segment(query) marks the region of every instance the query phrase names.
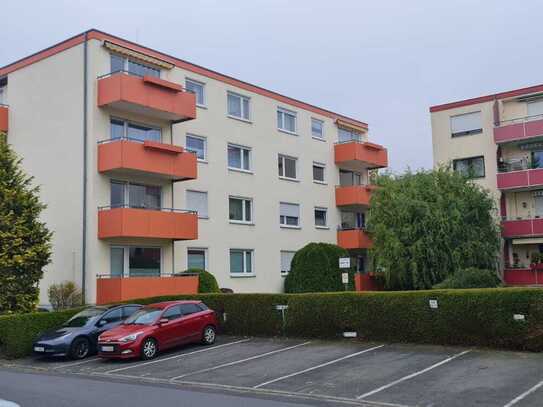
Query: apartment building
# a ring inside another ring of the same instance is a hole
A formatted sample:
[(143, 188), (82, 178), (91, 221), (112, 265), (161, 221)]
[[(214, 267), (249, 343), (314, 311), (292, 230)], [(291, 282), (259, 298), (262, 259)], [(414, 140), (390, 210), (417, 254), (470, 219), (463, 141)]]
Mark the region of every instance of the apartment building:
[(450, 163), (455, 170), (468, 174), (478, 183), (492, 193), (496, 201), (497, 215), (501, 219), (503, 243), (503, 280), (510, 285), (538, 285), (543, 283), (543, 274), (540, 270), (541, 265), (533, 265), (533, 255), (543, 253), (543, 85), (529, 87), (430, 107), (432, 128), (434, 164)]
[[(41, 187), (41, 198), (47, 205), (43, 217), (54, 234), (53, 259), (41, 284), (40, 303), (47, 303), (47, 286), (68, 279), (84, 287), (86, 300), (92, 303), (100, 296), (100, 280), (117, 278), (126, 281), (144, 276), (162, 280), (167, 287), (177, 280), (168, 276), (193, 267), (204, 268), (215, 274), (220, 286), (239, 292), (280, 292), (295, 251), (312, 241), (336, 243), (350, 250), (359, 271), (367, 271), (367, 250), (372, 244), (364, 229), (366, 212), (372, 191), (370, 172), (387, 166), (387, 149), (368, 141), (368, 124), (282, 95), (97, 30), (90, 30), (0, 69), (0, 130), (6, 130), (10, 144), (23, 159), (23, 167)], [(157, 295), (153, 284), (145, 294)]]

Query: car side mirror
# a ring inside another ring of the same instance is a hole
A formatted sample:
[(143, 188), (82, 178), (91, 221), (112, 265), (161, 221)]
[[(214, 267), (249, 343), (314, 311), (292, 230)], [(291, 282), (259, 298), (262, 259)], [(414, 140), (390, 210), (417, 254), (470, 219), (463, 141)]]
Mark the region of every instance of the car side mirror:
[(169, 322), (169, 319), (167, 318), (161, 318), (158, 322), (159, 325), (161, 325), (165, 324)]

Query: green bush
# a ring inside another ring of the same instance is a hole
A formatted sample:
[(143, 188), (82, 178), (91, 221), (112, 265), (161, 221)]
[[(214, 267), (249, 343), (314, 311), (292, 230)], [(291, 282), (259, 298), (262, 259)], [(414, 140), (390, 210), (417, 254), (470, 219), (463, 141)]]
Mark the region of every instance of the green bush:
[(52, 306), (55, 311), (73, 308), (82, 305), (82, 292), (74, 282), (68, 281), (58, 284), (54, 284), (50, 286), (48, 290), (48, 294), (49, 300)]
[(439, 289), (452, 289), (475, 288), (495, 288), (500, 286), (501, 282), (495, 272), (490, 270), (483, 270), (475, 268), (469, 268), (455, 272), (443, 281), (432, 288)]
[(310, 243), (296, 252), (291, 264), (291, 269), (285, 280), (285, 292), (290, 293), (315, 292), (332, 292), (345, 290), (345, 286), (342, 283), (341, 275), (344, 271), (350, 273), (348, 289), (353, 289), (353, 283), (354, 269), (339, 269), (339, 257), (349, 257), (348, 251), (336, 245), (325, 243)]
[(186, 273), (191, 273), (199, 275), (199, 282), (198, 293), (219, 293), (220, 291), (218, 284), (214, 276), (209, 272), (205, 270), (197, 268), (190, 268), (183, 272)]

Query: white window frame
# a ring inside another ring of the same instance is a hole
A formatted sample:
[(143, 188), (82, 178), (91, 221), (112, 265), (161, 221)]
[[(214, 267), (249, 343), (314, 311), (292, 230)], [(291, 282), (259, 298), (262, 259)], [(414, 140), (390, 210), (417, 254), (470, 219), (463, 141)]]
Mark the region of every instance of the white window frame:
[[(282, 160), (283, 175), (279, 174), (279, 166), (278, 169), (278, 175), (280, 179), (299, 182), (300, 179), (299, 174), (299, 161), (297, 157), (290, 156), (283, 154), (278, 154), (278, 158)], [(294, 178), (289, 177), (285, 175), (286, 171), (285, 159), (295, 160), (295, 167), (296, 177)]]
[[(253, 277), (256, 275), (255, 270), (255, 249), (230, 248), (228, 253), (229, 255), (229, 273), (230, 277), (237, 278), (249, 277)], [(243, 252), (243, 271), (240, 273), (232, 273), (231, 268), (231, 255), (232, 251), (239, 252)], [(251, 272), (247, 272), (247, 253), (251, 253)]]
[[(243, 146), (238, 144), (232, 143), (227, 143), (227, 166), (229, 170), (247, 173), (253, 173), (252, 164), (253, 164), (252, 155), (252, 148), (247, 146)], [(230, 166), (229, 162), (228, 151), (229, 146), (230, 147), (241, 149), (240, 154), (240, 158), (241, 168), (235, 167)], [(249, 153), (249, 162), (248, 169), (244, 169), (245, 158), (244, 157), (243, 150), (247, 150)]]
[[(324, 207), (320, 207), (316, 206), (315, 208), (314, 206), (314, 220), (315, 228), (320, 229), (329, 229), (328, 222), (328, 208)], [(325, 216), (325, 224), (323, 225), (317, 225), (316, 220), (317, 219), (315, 215), (316, 210), (317, 211), (321, 211), (324, 212)]]
[[(301, 215), (302, 211), (301, 204), (297, 203), (281, 201), (279, 204), (280, 226), (281, 228), (296, 229), (301, 229)], [(290, 225), (286, 223), (286, 217), (288, 216), (281, 215), (281, 204), (290, 205), (296, 205), (298, 208), (298, 210), (297, 225)], [(283, 217), (285, 218), (285, 222), (284, 224), (281, 218)]]
[[(290, 271), (286, 271), (282, 270), (282, 254), (285, 253), (292, 253), (294, 256), (296, 252), (297, 251), (291, 250), (280, 250), (280, 273), (283, 277), (288, 275)], [(290, 267), (292, 265), (291, 263)], [(291, 262), (292, 264), (292, 259)]]
[[(243, 220), (238, 220), (228, 218), (230, 223), (239, 224), (253, 225), (254, 223), (254, 207), (253, 200), (252, 198), (232, 195), (228, 196), (229, 202), (230, 205), (230, 199), (242, 200), (242, 216)], [(245, 220), (246, 216), (246, 208), (245, 203), (246, 201), (250, 202), (250, 207), (251, 219), (249, 220)], [(231, 208), (228, 205), (229, 209)]]
[[(326, 185), (327, 184), (326, 179), (326, 164), (319, 162), (313, 162), (312, 167), (312, 175), (313, 181), (314, 183)], [(315, 179), (314, 176), (313, 167), (318, 167), (323, 169), (323, 181)]]
[(197, 97), (196, 93), (196, 106), (204, 108), (206, 108), (207, 104), (206, 103), (206, 98), (205, 83), (201, 81), (186, 77), (185, 80), (185, 87), (188, 91), (187, 83), (191, 83), (195, 85), (203, 87), (202, 88), (202, 99), (203, 99), (202, 103), (198, 103)]
[(203, 136), (196, 135), (192, 133), (186, 133), (185, 138), (185, 148), (187, 151), (191, 151), (188, 147), (188, 138), (198, 139), (203, 141), (204, 145), (204, 157), (202, 158), (197, 157), (197, 161), (206, 163), (208, 162), (208, 158), (207, 153), (208, 153), (207, 148), (207, 138)]
[[(111, 249), (115, 248), (123, 250), (123, 272), (122, 277), (130, 277), (130, 266), (129, 262), (130, 254), (130, 248), (156, 249), (159, 249), (160, 253), (160, 261), (159, 276), (163, 276), (164, 255), (164, 251), (161, 246), (143, 245), (135, 245), (137, 244), (129, 245), (121, 245), (115, 244), (110, 246), (110, 257), (111, 255)], [(111, 275), (111, 256), (110, 261), (109, 272)]]
[[(239, 120), (250, 123), (251, 121), (251, 98), (232, 91), (227, 91), (227, 117)], [(229, 113), (228, 108), (228, 96), (238, 97), (240, 101), (240, 108), (241, 116), (236, 116)], [(247, 99), (248, 110), (246, 113), (244, 107), (243, 99)]]
[[(279, 107), (277, 109), (277, 121), (278, 119), (277, 127), (279, 131), (287, 133), (293, 135), (298, 135), (297, 132), (298, 127), (297, 124), (297, 113), (294, 111), (285, 108)], [(294, 119), (294, 130), (290, 130), (284, 127), (285, 121), (284, 117), (285, 115), (289, 115), (293, 117)], [(279, 115), (281, 115), (282, 119), (280, 120), (281, 124), (280, 126), (279, 122)]]
[(209, 269), (209, 263), (208, 248), (206, 247), (187, 247), (186, 255), (186, 269), (190, 268), (189, 267), (188, 259), (189, 253), (188, 255), (189, 250), (193, 250), (196, 251), (196, 250), (205, 252), (204, 253), (204, 270), (208, 271)]
[[(324, 126), (325, 121), (312, 117), (311, 120), (311, 127), (310, 131), (311, 131), (312, 138), (321, 141), (325, 141)], [(319, 136), (314, 134), (313, 131), (313, 122), (317, 122), (320, 123), (321, 127), (321, 135)]]
[(201, 219), (209, 219), (209, 195), (208, 191), (203, 191), (191, 189), (187, 189), (185, 192), (185, 200), (186, 206), (188, 206), (187, 203), (188, 200), (187, 195), (188, 192), (193, 192), (197, 193), (206, 194), (207, 200), (207, 216), (203, 216), (198, 213), (198, 218)]

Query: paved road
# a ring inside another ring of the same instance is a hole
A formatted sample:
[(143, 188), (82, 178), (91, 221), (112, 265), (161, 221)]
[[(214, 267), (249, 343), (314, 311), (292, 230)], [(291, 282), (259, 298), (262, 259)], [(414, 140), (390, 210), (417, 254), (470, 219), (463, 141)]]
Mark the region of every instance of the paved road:
[[(249, 406), (260, 407), (301, 407), (309, 405), (275, 400), (258, 399), (253, 397), (238, 396), (182, 390), (174, 388), (142, 384), (127, 384), (104, 379), (91, 379), (80, 377), (72, 377), (25, 373), (0, 370), (0, 406), (3, 406), (3, 401), (10, 401), (18, 404), (22, 407), (85, 407), (106, 406), (125, 407), (147, 407), (151, 406), (170, 407), (186, 407), (206, 406), (239, 407)], [(10, 402), (5, 405), (11, 407)]]

